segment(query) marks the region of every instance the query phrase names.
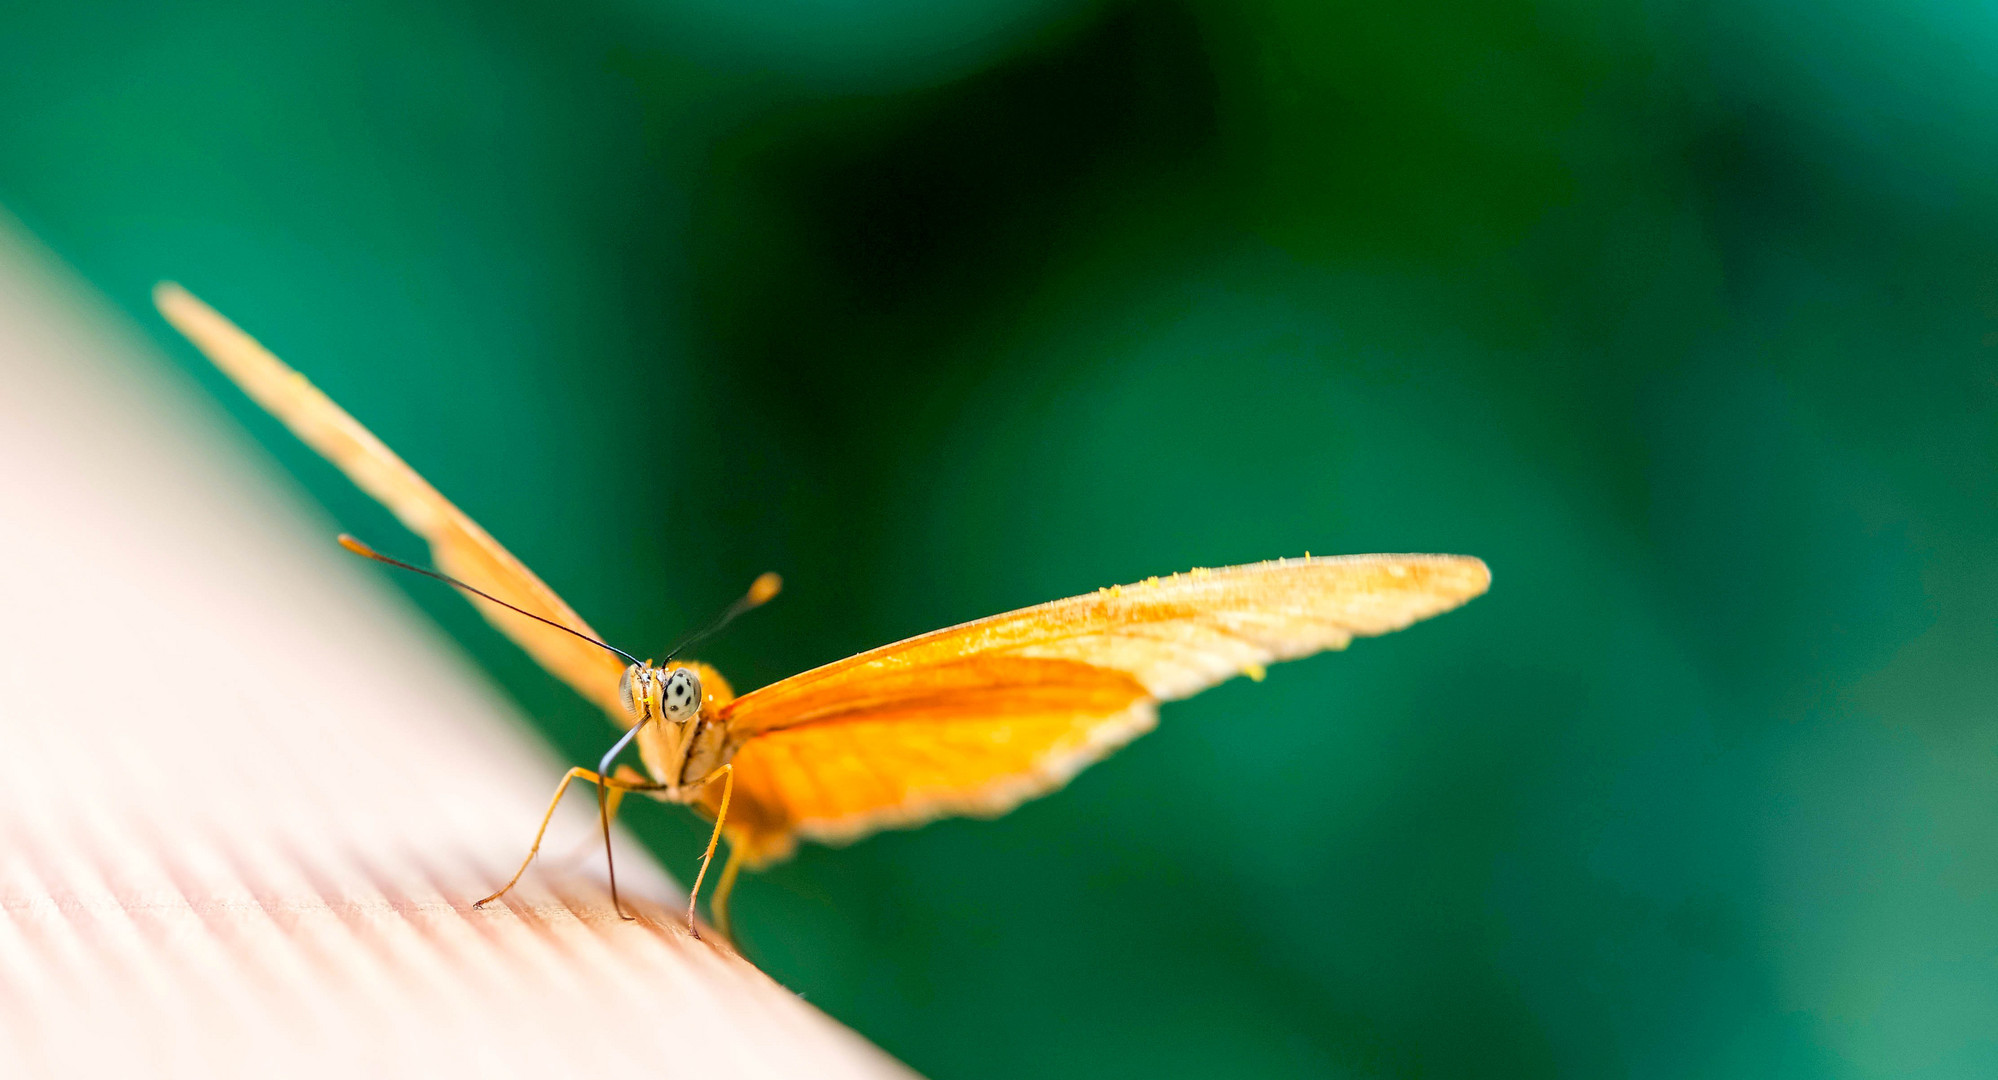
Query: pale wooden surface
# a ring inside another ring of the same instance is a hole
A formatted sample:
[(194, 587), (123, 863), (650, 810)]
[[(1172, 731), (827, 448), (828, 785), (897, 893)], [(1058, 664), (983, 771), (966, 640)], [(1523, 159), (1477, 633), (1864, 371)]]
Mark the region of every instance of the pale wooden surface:
[(0, 782), (0, 1076), (666, 1076), (907, 1077), (900, 1065), (722, 948), (688, 939), (673, 910), (683, 894), (631, 844), (620, 845), (620, 882), (646, 919), (622, 923), (609, 912), (598, 858), (561, 859), (585, 845), (594, 819), (586, 797), (556, 824), (547, 861), (500, 910), (473, 911), (468, 904), (507, 877), (561, 768), (464, 658), (359, 562), (346, 561), (295, 489), (260, 465), (217, 408), (90, 309), (0, 222)]

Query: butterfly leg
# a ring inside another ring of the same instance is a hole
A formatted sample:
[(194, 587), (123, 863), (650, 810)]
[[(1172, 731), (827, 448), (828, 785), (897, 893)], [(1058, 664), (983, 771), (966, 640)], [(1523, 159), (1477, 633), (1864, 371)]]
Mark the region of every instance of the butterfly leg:
[[(645, 775), (628, 765), (619, 764), (613, 778), (624, 783), (612, 784), (609, 801), (609, 813), (614, 824), (624, 800), (632, 789), (627, 784), (641, 788), (649, 781)], [(600, 840), (597, 835), (577, 839), (575, 844), (559, 855), (552, 853), (545, 857), (544, 865), (554, 864), (566, 871), (575, 870), (597, 851)]]
[[(610, 826), (612, 814), (612, 789), (608, 784), (598, 783), (597, 790), (603, 845), (605, 854), (610, 896), (614, 911), (620, 919), (629, 921), (635, 918), (626, 913), (622, 907), (617, 890), (613, 849), (611, 841)], [(606, 764), (604, 771), (609, 772)]]
[(636, 790), (648, 790), (661, 786), (651, 784), (642, 773), (628, 765), (620, 764), (612, 778), (608, 798), (608, 813), (614, 822), (618, 813), (623, 799), (628, 792)]
[(537, 854), (553, 815), (571, 781), (579, 778), (602, 787), (607, 786), (619, 792), (620, 798), (623, 791), (659, 790), (663, 785), (629, 781), (621, 778), (612, 778), (607, 782), (596, 773), (581, 767), (574, 767), (566, 773), (551, 799), (526, 858), (511, 879), (500, 890), (474, 903), (475, 908), (497, 900), (516, 885)]
[(690, 890), (688, 914), (689, 933), (696, 939), (700, 938), (696, 921), (696, 908), (698, 893), (721, 836), (732, 794), (733, 780), (732, 763), (722, 767), (701, 780), (701, 784), (705, 784), (719, 774), (723, 781), (723, 793), (717, 813), (716, 823), (694, 883)]
[[(649, 779), (642, 773), (628, 765), (619, 764), (612, 778), (620, 783), (611, 784), (608, 812), (614, 823), (626, 795), (633, 790), (645, 790)], [(566, 869), (574, 869), (593, 853), (600, 840), (593, 836), (579, 841), (576, 845), (560, 856), (549, 856), (560, 866)]]
[[(597, 792), (610, 895), (614, 911), (621, 919), (630, 920), (635, 918), (625, 913), (618, 894), (610, 826), (616, 803), (622, 800), (620, 795), (613, 799), (615, 780), (607, 779), (598, 783)], [(650, 717), (650, 707), (648, 703), (644, 716), (623, 735), (606, 753), (599, 764), (598, 773), (606, 779), (612, 776), (611, 765), (622, 750), (635, 739)]]
[(742, 866), (742, 847), (732, 842), (730, 852), (710, 902), (710, 910), (717, 928), (729, 941), (734, 942), (728, 911), (729, 900)]

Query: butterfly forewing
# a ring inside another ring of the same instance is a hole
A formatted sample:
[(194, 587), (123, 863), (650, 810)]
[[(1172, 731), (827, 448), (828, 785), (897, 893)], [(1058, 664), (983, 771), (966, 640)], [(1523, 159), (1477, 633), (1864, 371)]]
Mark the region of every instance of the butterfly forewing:
[(997, 814), (1062, 784), (1077, 771), (1152, 726), (1154, 701), (1183, 697), (1266, 664), (1345, 646), (1353, 637), (1386, 633), (1456, 606), (1486, 590), (1490, 574), (1481, 561), (1454, 555), (1373, 555), (1285, 560), (1196, 572), (1105, 590), (936, 631), (801, 674), (739, 698), (721, 712), (740, 748), (734, 760), (744, 813), (736, 839), (755, 857), (782, 857), (793, 834), (826, 841), (852, 839), (880, 828), (911, 825), (949, 814)]
[[(159, 311), (255, 400), (429, 543), (436, 568), (532, 613), (594, 638), (596, 633), (539, 578), (334, 402), (219, 313), (180, 287), (164, 283), (154, 290)], [(527, 651), (537, 662), (618, 719), (626, 717), (616, 690), (625, 664), (611, 653), (560, 630), (525, 619), (480, 600), (472, 600), (491, 623)]]
[[(1128, 676), (1155, 698), (1170, 701), (1273, 662), (1344, 647), (1352, 637), (1384, 634), (1459, 605), (1489, 587), (1489, 572), (1477, 558), (1441, 555), (1365, 555), (1282, 560), (1180, 574), (1022, 609), (907, 639), (781, 681), (737, 699), (726, 712), (732, 731), (745, 735), (782, 728), (816, 717), (824, 701), (863, 698), (888, 686), (922, 686), (913, 673), (942, 671), (968, 659), (1031, 658), (1066, 661)], [(995, 678), (1017, 685), (1000, 666), (990, 668)]]

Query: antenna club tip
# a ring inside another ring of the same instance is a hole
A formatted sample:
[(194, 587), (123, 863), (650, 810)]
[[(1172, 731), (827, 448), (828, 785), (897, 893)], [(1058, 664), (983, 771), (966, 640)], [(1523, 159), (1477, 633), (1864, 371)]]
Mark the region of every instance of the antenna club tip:
[(753, 582), (747, 594), (747, 598), (751, 605), (761, 605), (778, 595), (782, 587), (782, 578), (776, 572), (765, 572)]
[(338, 535), (337, 540), (340, 546), (352, 553), (371, 559), (379, 558), (378, 554), (372, 548), (350, 535), (342, 533)]
[(151, 291), (151, 298), (156, 309), (171, 322), (180, 325), (181, 320), (206, 310), (206, 305), (178, 283), (170, 280), (161, 280), (154, 285)]

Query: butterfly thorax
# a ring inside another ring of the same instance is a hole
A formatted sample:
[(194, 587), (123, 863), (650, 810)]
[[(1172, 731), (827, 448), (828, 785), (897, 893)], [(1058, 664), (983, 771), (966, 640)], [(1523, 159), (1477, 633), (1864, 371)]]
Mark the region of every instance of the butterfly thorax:
[[(625, 685), (631, 690), (623, 695), (632, 709), (627, 721), (644, 723), (636, 739), (641, 758), (654, 781), (667, 786), (654, 795), (667, 801), (683, 803), (696, 801), (710, 776), (731, 757), (721, 710), (736, 697), (726, 679), (710, 665), (692, 662), (674, 662), (668, 670), (648, 664), (635, 665), (627, 672)], [(684, 716), (686, 709), (672, 707), (668, 680), (674, 670), (684, 670), (694, 675), (699, 695), (698, 710)]]

